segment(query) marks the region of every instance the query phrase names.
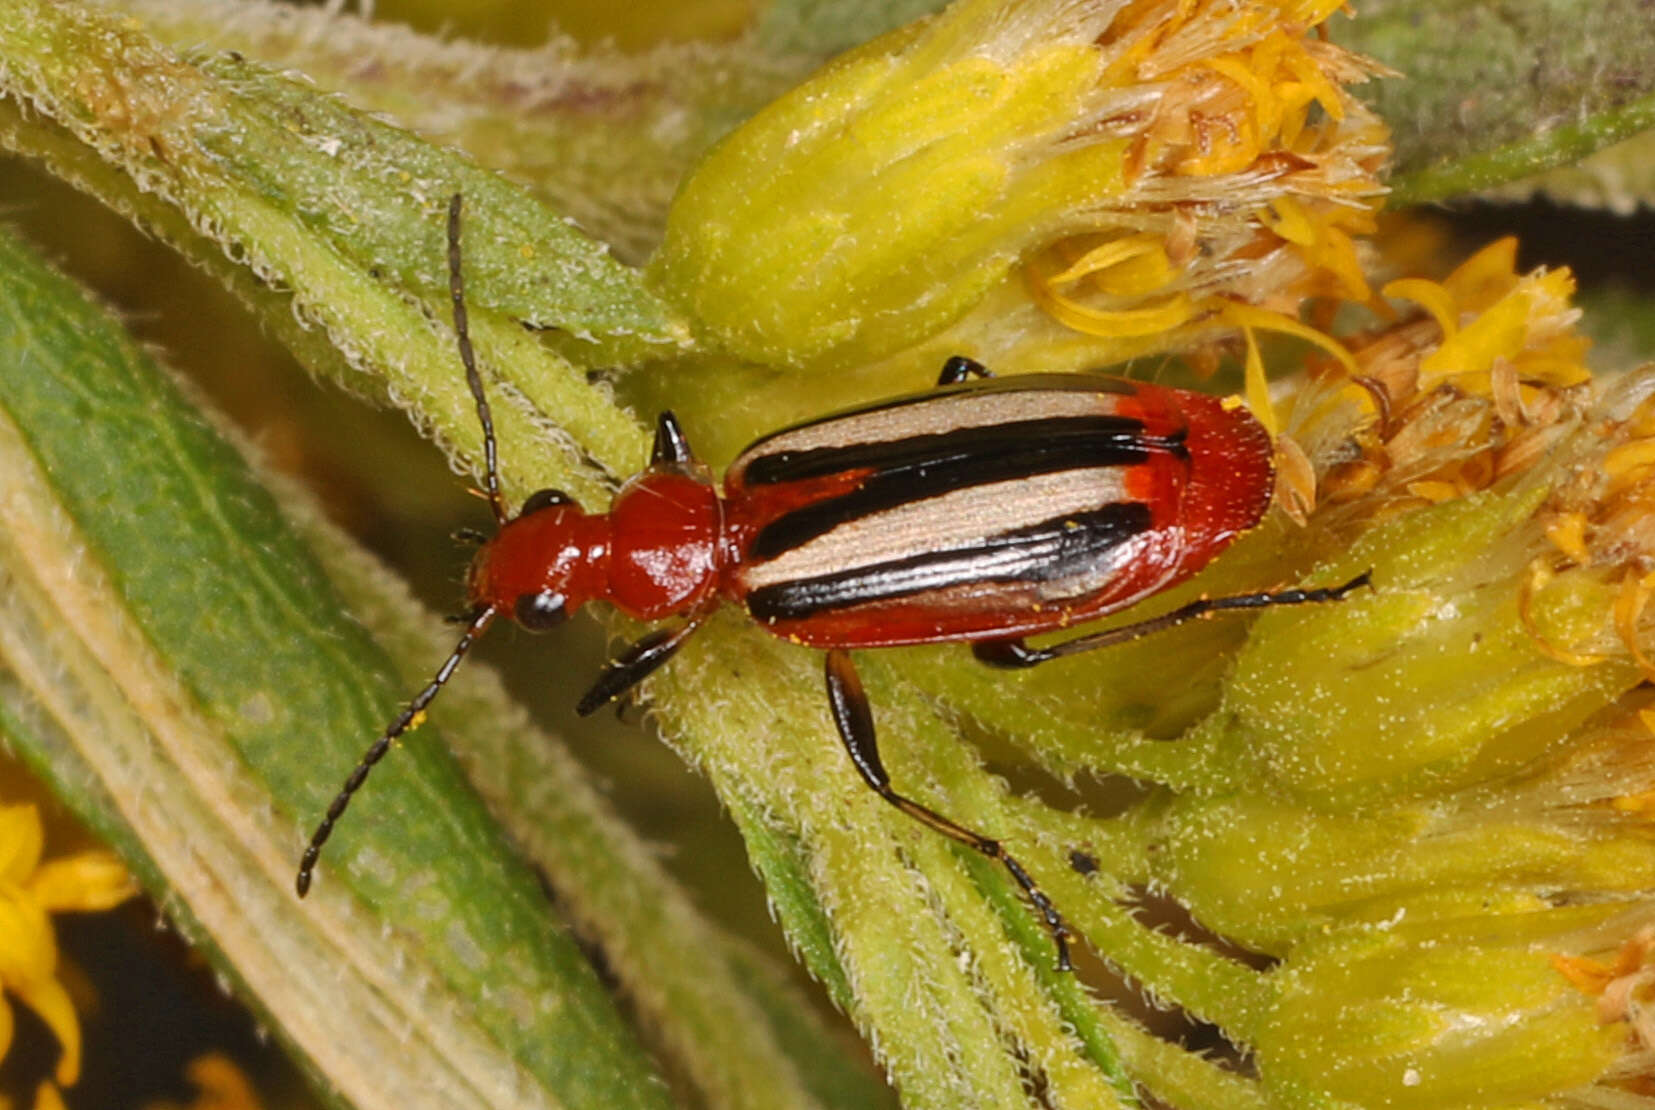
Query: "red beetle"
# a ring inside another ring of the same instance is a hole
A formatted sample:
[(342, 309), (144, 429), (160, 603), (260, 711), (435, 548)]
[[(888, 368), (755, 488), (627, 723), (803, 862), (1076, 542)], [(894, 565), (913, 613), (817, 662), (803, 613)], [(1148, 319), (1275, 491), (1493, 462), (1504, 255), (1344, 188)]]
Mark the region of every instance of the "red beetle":
[(649, 467), (621, 488), (607, 513), (588, 514), (559, 490), (538, 491), (511, 517), (500, 497), (493, 427), (467, 332), (459, 259), (459, 197), (450, 206), (450, 279), (461, 356), (485, 435), (486, 489), (499, 529), (474, 558), (469, 577), (470, 626), (430, 683), (365, 754), (314, 833), (295, 883), (304, 895), (322, 845), (372, 766), (432, 701), (476, 639), (502, 612), (533, 631), (555, 626), (587, 600), (605, 600), (638, 620), (685, 619), (642, 638), (612, 661), (577, 706), (586, 715), (632, 688), (669, 659), (716, 606), (734, 602), (775, 635), (826, 651), (826, 683), (832, 714), (851, 759), (867, 784), (904, 813), (1002, 863), (1040, 911), (1057, 944), (1060, 967), (1069, 967), (1063, 919), (1023, 867), (999, 844), (894, 791), (879, 757), (872, 715), (849, 656), (850, 650), (947, 641), (971, 642), (980, 660), (1019, 668), (1130, 639), (1216, 610), (1335, 600), (1368, 581), (1366, 574), (1340, 587), (1201, 600), (1152, 620), (1033, 649), (1022, 638), (1106, 615), (1190, 577), (1264, 515), (1273, 490), (1272, 441), (1246, 409), (1203, 394), (1093, 375), (1046, 374), (997, 379), (969, 358), (949, 358), (935, 390), (888, 400), (787, 428), (752, 443), (729, 467), (720, 493), (670, 412), (660, 415)]

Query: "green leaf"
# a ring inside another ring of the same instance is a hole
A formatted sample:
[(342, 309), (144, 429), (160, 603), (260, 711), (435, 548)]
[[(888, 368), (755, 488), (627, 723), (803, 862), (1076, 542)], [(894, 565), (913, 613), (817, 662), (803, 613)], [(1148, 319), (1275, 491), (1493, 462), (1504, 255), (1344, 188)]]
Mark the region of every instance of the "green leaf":
[[(523, 442), (512, 453), (561, 473), (563, 486), (580, 495), (602, 488), (587, 460), (629, 470), (643, 443), (641, 429), (587, 378), (584, 368), (673, 351), (688, 341), (687, 328), (626, 269), (543, 207), (451, 151), (430, 147), (315, 92), (226, 56), (189, 63), (143, 33), (141, 26), (98, 8), (23, 0), (3, 0), (9, 33), (0, 45), (0, 88), (37, 111), (10, 123), (5, 136), (14, 148), (71, 164), (70, 173), (200, 255), (229, 251), (262, 282), (288, 290), (291, 298), (253, 298), (279, 331), (292, 331), (292, 313), (321, 328), (338, 356), (319, 355), (314, 339), (296, 344), (315, 370), (338, 373), (346, 366), (371, 370), (384, 380), (374, 389), (393, 398), (455, 448), (478, 454), (479, 436), (464, 382), (451, 372), (452, 346), (434, 339), (432, 320), (448, 316), (443, 212), (456, 190), (470, 197), (466, 252), (474, 335), (486, 374), (504, 366), (517, 387), (513, 402), (497, 409), (503, 439)], [(522, 332), (520, 318), (560, 331), (563, 355)], [(549, 414), (583, 445), (584, 453), (544, 441)], [(86, 154), (65, 152), (70, 136), (96, 152), (107, 168), (85, 169)], [(133, 199), (132, 185), (167, 202)]]
[(1339, 22), (1337, 40), (1398, 70), (1403, 76), (1375, 81), (1358, 91), (1391, 125), (1397, 150), (1392, 181), (1392, 205), (1437, 201), (1517, 179), (1573, 161), (1655, 124), (1655, 72), (1648, 63), (1648, 44), (1655, 33), (1655, 13), (1632, 0), (1586, 3), (1569, 0), (1505, 0), (1497, 3), (1445, 4), (1421, 0), (1379, 0), (1361, 5), (1358, 19)]
[(777, 52), (799, 52), (811, 57), (824, 58), (851, 48), (943, 7), (941, 0), (772, 0), (762, 6), (755, 37), (763, 45)]
[(799, 80), (822, 55), (766, 48), (752, 38), (726, 43), (665, 43), (639, 54), (578, 45), (561, 37), (533, 49), (508, 49), (418, 34), (396, 24), (377, 24), (311, 7), (245, 4), (234, 0), (121, 0), (118, 7), (139, 17), (154, 35), (181, 48), (202, 44), (237, 52), (281, 73), (295, 68), (324, 89), (342, 94), (355, 109), (387, 117), (438, 146), (455, 146), (533, 194), (552, 211), (636, 264), (645, 259), (659, 237), (667, 206), (689, 165), (718, 137)]
[(0, 397), (7, 519), (0, 561), (8, 578), (5, 659), (13, 737), (134, 860), (157, 899), (214, 949), (309, 1066), (354, 1105), (664, 1105), (663, 1092), (604, 989), (568, 936), (552, 923), (534, 874), (517, 860), (434, 737), (420, 737), (375, 777), (372, 806), (330, 846), (329, 872), (311, 902), (296, 904), (289, 883), (303, 834), (398, 696), (382, 655), (344, 613), (315, 563), (284, 527), (272, 501), (145, 356), (75, 290), (7, 236), (0, 240)]

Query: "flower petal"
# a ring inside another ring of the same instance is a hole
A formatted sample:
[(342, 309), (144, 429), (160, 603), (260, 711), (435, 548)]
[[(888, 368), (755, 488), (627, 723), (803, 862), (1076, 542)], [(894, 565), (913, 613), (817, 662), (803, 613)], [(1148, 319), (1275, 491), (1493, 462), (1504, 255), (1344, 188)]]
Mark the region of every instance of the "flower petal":
[(22, 883), (35, 870), (41, 857), (44, 833), (37, 808), (31, 804), (0, 806), (0, 882)]
[(261, 1110), (262, 1104), (247, 1077), (231, 1058), (220, 1052), (210, 1052), (194, 1058), (186, 1068), (186, 1076), (201, 1091), (193, 1105), (204, 1110)]
[(138, 892), (134, 880), (116, 855), (106, 850), (89, 850), (49, 861), (39, 867), (27, 884), (27, 890), (50, 912), (92, 912), (110, 909)]
[[(10, 1005), (0, 993), (0, 1060), (3, 1060), (8, 1051), (14, 1034), (15, 1022)], [(8, 1104), (0, 1099), (0, 1110), (5, 1110)]]
[(18, 998), (39, 1016), (52, 1031), (62, 1045), (62, 1053), (55, 1072), (57, 1083), (70, 1087), (78, 1080), (81, 1061), (81, 1039), (77, 1016), (67, 991), (55, 978), (45, 978), (10, 987)]
[(29, 982), (52, 979), (56, 969), (57, 951), (49, 920), (43, 907), (32, 897), (14, 887), (0, 886), (0, 988), (12, 989)]

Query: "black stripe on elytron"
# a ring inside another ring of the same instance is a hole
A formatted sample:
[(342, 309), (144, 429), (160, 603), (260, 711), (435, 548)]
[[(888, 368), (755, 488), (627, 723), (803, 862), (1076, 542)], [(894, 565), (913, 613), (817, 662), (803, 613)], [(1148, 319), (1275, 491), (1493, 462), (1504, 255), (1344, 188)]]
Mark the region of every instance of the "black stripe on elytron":
[(755, 458), (742, 473), (748, 485), (819, 477), (846, 471), (870, 470), (860, 485), (838, 496), (810, 503), (776, 518), (761, 528), (747, 552), (755, 560), (773, 559), (848, 522), (903, 505), (930, 499), (967, 487), (1014, 482), (1039, 474), (1142, 463), (1156, 450), (1187, 458), (1182, 432), (1170, 437), (1146, 437), (1139, 421), (1117, 416), (1092, 416), (1017, 422), (968, 428), (877, 443), (779, 453)]
[(753, 617), (762, 621), (800, 620), (825, 611), (902, 598), (971, 583), (1035, 583), (1076, 577), (1097, 566), (1115, 548), (1150, 529), (1152, 521), (1148, 506), (1138, 502), (1115, 502), (1087, 512), (1064, 514), (1043, 522), (993, 535), (965, 548), (919, 554), (847, 571), (763, 586), (746, 595), (745, 605)]
[(1138, 393), (1140, 382), (1085, 373), (1033, 373), (952, 383), (930, 390), (884, 399), (810, 420), (766, 434), (748, 445), (743, 454), (761, 451), (768, 442), (802, 429), (854, 420), (859, 417), (933, 404), (944, 398), (981, 394), (1014, 393), (1055, 393), (1130, 396)]
[(1140, 421), (1116, 415), (1093, 415), (1035, 419), (966, 426), (943, 432), (911, 435), (887, 440), (761, 453), (746, 464), (741, 477), (746, 485), (765, 485), (811, 479), (852, 470), (903, 471), (948, 464), (968, 455), (1011, 455), (1031, 450), (1046, 453), (1062, 452), (1069, 445), (1080, 451), (1095, 450), (1098, 443), (1167, 451), (1186, 456), (1182, 433), (1168, 437), (1148, 437)]

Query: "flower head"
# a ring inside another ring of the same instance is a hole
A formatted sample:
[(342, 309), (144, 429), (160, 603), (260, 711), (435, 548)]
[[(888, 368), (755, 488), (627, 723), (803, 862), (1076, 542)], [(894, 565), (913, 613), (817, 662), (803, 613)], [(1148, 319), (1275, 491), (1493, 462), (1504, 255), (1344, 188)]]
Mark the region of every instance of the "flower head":
[(1514, 244), (1497, 243), (1440, 282), (1392, 281), (1385, 295), (1417, 306), (1388, 325), (1347, 339), (1348, 360), (1322, 359), (1280, 399), (1283, 497), (1295, 516), (1293, 555), (1335, 582), (1346, 571), (1372, 567), (1375, 591), (1323, 609), (1267, 612), (1252, 627), (1211, 717), (1184, 740), (1189, 758), (1228, 768), (1229, 790), (1168, 792), (1145, 822), (1151, 883), (1174, 894), (1210, 930), (1281, 961), (1268, 975), (1267, 1017), (1246, 1034), (1264, 1085), (1282, 1106), (1328, 1099), (1400, 1107), (1608, 1104), (1648, 1081), (1655, 914), (1655, 743), (1647, 687), (1652, 626), (1645, 603), (1655, 562), (1655, 371), (1594, 381), (1585, 370), (1567, 270), (1516, 274)]
[(651, 271), (665, 291), (688, 304), (720, 347), (753, 361), (782, 366), (851, 366), (886, 358), (930, 340), (1012, 365), (1103, 363), (1237, 326), (1225, 310), (1238, 303), (1287, 319), (1307, 296), (1368, 297), (1351, 236), (1370, 229), (1387, 133), (1344, 89), (1378, 68), (1311, 34), (1340, 5), (1302, 0), (960, 0), (933, 19), (906, 27), (842, 58), (747, 123), (712, 152), (682, 188)]

